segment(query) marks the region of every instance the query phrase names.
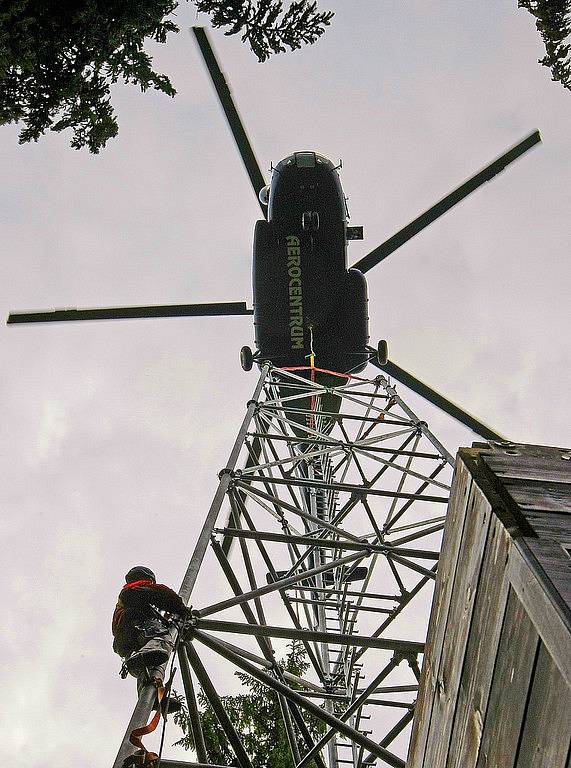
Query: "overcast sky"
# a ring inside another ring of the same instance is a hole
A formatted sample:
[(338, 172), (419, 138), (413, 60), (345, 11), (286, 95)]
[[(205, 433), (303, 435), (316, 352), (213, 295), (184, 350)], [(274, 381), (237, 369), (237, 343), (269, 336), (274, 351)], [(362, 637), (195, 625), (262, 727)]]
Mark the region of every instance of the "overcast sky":
[[(571, 96), (536, 61), (544, 52), (531, 16), (511, 0), (490, 3), (444, 0), (333, 0), (319, 5), (337, 12), (330, 29), (316, 45), (261, 65), (237, 38), (212, 37), (263, 170), (294, 150), (314, 149), (343, 164), (341, 176), (353, 223), (365, 225), (365, 241), (349, 244), (352, 263), (536, 127), (544, 142), (368, 274), (372, 341), (387, 337), (392, 358), (516, 441), (569, 446), (569, 249)], [(3, 569), (3, 689), (1, 712), (4, 758), (14, 768), (101, 766), (112, 762), (134, 703), (134, 683), (117, 678), (119, 660), (110, 650), (110, 618), (125, 571), (137, 562), (151, 565), (160, 579), (177, 587), (257, 377), (241, 372), (237, 355), (242, 344), (254, 342), (248, 317), (131, 321), (1, 328), (3, 357), (1, 384)], [(70, 149), (68, 134), (46, 136), (38, 144), (18, 146), (16, 126), (0, 130), (2, 251), (0, 288), (2, 311), (250, 299), (252, 231), (259, 209), (188, 28), (197, 19), (190, 6), (179, 9), (180, 34), (155, 52), (156, 67), (170, 75), (179, 93), (176, 99), (117, 86), (114, 96), (121, 132), (98, 157)], [(452, 452), (477, 438), (400, 387), (399, 391)]]

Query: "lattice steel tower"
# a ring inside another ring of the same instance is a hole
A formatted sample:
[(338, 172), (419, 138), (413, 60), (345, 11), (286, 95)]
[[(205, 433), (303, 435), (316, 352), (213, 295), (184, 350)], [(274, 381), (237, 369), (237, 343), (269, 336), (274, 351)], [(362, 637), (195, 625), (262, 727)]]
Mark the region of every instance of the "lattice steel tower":
[[(196, 729), (197, 761), (207, 765), (194, 690), (198, 682), (218, 717), (240, 766), (252, 765), (241, 739), (225, 716), (221, 696), (235, 689), (234, 670), (244, 671), (277, 693), (294, 766), (328, 766), (405, 765), (406, 729), (412, 719), (431, 594), (452, 471), (452, 457), (382, 375), (372, 379), (348, 376), (340, 386), (329, 387), (301, 377), (298, 371), (281, 370), (265, 364), (201, 532), (179, 593), (194, 607), (193, 618), (183, 633), (178, 652), (187, 702)], [(292, 640), (302, 644), (309, 667), (302, 677), (283, 672), (276, 663)], [(209, 605), (193, 604), (194, 587), (199, 579), (208, 580)], [(323, 722), (323, 735), (312, 737), (304, 722), (308, 712)], [(144, 699), (125, 736), (149, 709)], [(130, 749), (127, 738), (115, 764), (119, 768)], [(184, 765), (163, 759), (161, 766)]]

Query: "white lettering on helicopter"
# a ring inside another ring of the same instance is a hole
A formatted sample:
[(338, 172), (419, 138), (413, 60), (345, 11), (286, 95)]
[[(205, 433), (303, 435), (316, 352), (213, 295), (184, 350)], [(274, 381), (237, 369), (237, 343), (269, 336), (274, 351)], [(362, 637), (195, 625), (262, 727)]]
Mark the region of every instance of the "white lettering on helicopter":
[(286, 236), (287, 248), (287, 268), (289, 279), (289, 297), (290, 331), (291, 349), (303, 349), (304, 345), (303, 314), (302, 292), (301, 281), (301, 258), (300, 241), (298, 237), (293, 235)]

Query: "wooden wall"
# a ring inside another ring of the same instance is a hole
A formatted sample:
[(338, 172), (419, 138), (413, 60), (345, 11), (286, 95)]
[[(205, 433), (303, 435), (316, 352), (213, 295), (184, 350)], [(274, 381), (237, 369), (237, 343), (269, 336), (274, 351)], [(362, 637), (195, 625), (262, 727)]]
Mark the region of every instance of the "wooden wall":
[(461, 449), (457, 457), (456, 474), (450, 502), (408, 759), (406, 768), (571, 768), (570, 744), (571, 728), (571, 451), (551, 447), (505, 444), (475, 444), (472, 449)]

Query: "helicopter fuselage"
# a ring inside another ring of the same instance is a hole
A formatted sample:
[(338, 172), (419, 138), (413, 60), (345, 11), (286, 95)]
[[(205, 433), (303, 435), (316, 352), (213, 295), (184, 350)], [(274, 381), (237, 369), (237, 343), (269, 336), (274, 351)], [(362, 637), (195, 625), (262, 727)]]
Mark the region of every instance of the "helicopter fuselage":
[(328, 159), (313, 152), (296, 152), (283, 160), (274, 168), (268, 193), (268, 220), (256, 222), (253, 261), (253, 292), (255, 337), (258, 359), (267, 359), (279, 367), (307, 366), (312, 352), (316, 367), (338, 372), (361, 371), (370, 357), (367, 351), (368, 333), (367, 288), (365, 278), (357, 269), (347, 269), (347, 242), (348, 236), (346, 204), (337, 170)]

